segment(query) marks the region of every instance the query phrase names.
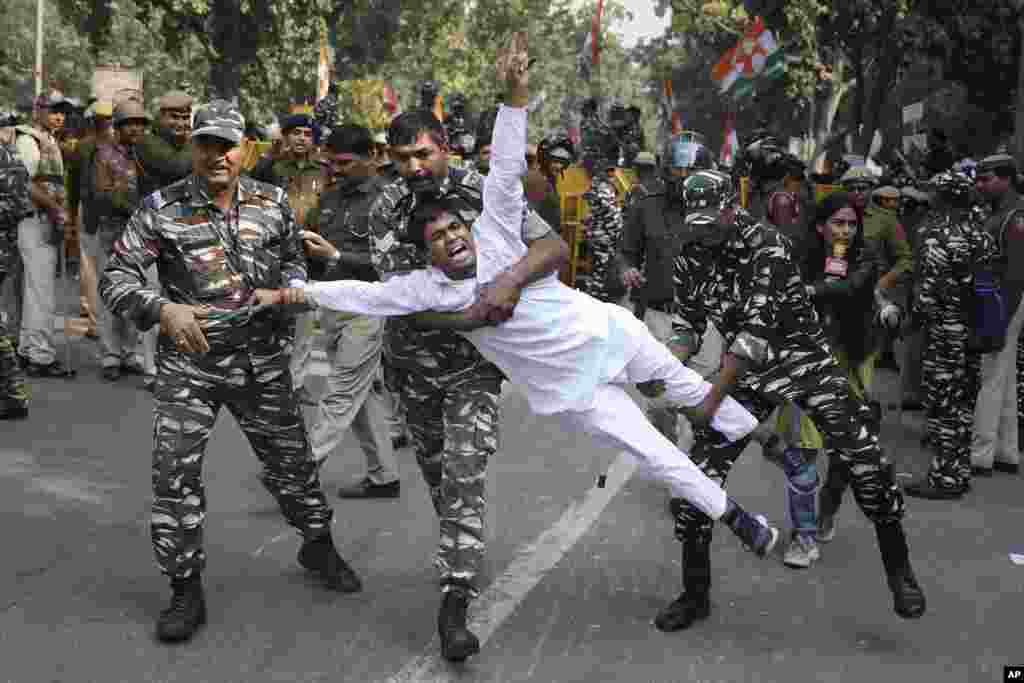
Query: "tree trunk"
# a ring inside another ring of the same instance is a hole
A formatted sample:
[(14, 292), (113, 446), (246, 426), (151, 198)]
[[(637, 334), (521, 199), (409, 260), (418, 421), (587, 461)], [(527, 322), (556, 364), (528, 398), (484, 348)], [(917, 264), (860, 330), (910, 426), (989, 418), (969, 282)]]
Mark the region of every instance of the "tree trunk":
[(896, 8), (892, 7), (885, 18), (884, 25), (881, 35), (890, 37), (885, 43), (877, 72), (877, 76), (872, 89), (871, 96), (863, 115), (862, 123), (864, 124), (858, 146), (858, 150), (866, 159), (869, 155), (875, 132), (879, 128), (883, 106), (886, 102), (890, 90), (896, 78), (899, 61), (899, 44), (893, 35), (897, 20)]
[(1022, 54), (1019, 63), (1017, 98), (1015, 117), (1015, 133), (1014, 146), (1015, 156), (1019, 165), (1024, 158), (1024, 16), (1020, 16), (1024, 2), (1018, 0), (1017, 5), (1019, 18), (1018, 22), (1021, 35)]
[(245, 61), (245, 44), (242, 34), (243, 21), (239, 0), (214, 0), (211, 10), (212, 26), (212, 42), (219, 55), (219, 59), (211, 61), (208, 94), (211, 99), (223, 99), (238, 102), (241, 89), (241, 69)]

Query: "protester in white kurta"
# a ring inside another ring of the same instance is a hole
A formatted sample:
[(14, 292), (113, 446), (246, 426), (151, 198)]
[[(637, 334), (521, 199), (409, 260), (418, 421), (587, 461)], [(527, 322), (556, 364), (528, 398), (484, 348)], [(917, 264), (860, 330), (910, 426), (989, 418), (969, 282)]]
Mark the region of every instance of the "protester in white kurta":
[[(726, 493), (651, 425), (623, 386), (659, 380), (665, 383), (665, 398), (677, 405), (690, 408), (701, 404), (712, 386), (673, 356), (632, 314), (617, 305), (604, 303), (562, 284), (554, 273), (525, 287), (510, 319), (500, 324), (462, 333), (524, 391), (533, 412), (559, 416), (568, 426), (587, 432), (600, 441), (632, 453), (677, 496), (684, 497), (715, 520), (721, 518), (727, 509)], [(494, 129), (490, 172), (484, 184), (483, 212), (472, 228), (477, 252), (476, 277), (454, 281), (435, 266), (398, 275), (384, 282), (339, 281), (306, 283), (304, 297), (323, 307), (367, 315), (400, 316), (428, 310), (457, 311), (470, 307), (477, 298), (477, 290), (526, 255), (520, 229), (525, 201), (521, 178), (525, 174), (526, 110), (501, 106)], [(747, 435), (757, 426), (756, 419), (737, 402), (729, 397), (713, 417), (711, 425), (733, 441)]]

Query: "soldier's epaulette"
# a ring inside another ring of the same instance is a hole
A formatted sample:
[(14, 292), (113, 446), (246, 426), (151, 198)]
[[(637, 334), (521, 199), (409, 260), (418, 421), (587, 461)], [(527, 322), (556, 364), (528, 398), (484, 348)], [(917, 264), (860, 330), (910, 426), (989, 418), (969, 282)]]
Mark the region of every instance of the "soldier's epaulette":
[(185, 189), (189, 180), (189, 176), (156, 191), (144, 198), (144, 205), (149, 204), (153, 210), (160, 211), (172, 205), (179, 203), (188, 198), (188, 193)]

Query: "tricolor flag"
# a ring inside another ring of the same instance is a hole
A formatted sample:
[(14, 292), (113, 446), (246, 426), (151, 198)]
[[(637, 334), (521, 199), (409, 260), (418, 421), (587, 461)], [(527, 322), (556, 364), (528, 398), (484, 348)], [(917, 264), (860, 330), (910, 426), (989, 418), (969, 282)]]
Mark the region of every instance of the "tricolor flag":
[(735, 127), (735, 114), (729, 113), (725, 118), (724, 138), (720, 156), (720, 164), (726, 167), (730, 167), (734, 164), (738, 148), (738, 139)]
[(326, 36), (322, 34), (321, 36), (318, 65), (318, 78), (316, 98), (317, 103), (328, 95), (329, 90), (330, 80), (330, 71), (329, 58), (326, 39)]
[(748, 95), (753, 91), (755, 79), (760, 76), (776, 78), (782, 75), (785, 69), (785, 59), (771, 31), (767, 30), (761, 17), (757, 17), (755, 21), (749, 26), (737, 45), (726, 52), (712, 70), (712, 79), (718, 86), (722, 94), (731, 93), (733, 97), (738, 98)]

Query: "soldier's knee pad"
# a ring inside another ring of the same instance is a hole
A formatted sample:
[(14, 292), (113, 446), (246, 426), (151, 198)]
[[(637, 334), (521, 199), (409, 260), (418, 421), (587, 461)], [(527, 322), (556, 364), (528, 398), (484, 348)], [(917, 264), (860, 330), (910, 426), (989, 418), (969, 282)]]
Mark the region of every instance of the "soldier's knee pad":
[(796, 493), (811, 493), (815, 491), (818, 485), (818, 475), (814, 459), (808, 458), (801, 449), (790, 448), (785, 451), (783, 462), (783, 470), (788, 484)]

